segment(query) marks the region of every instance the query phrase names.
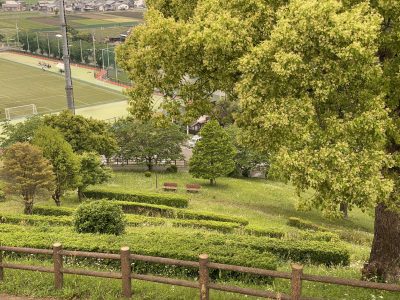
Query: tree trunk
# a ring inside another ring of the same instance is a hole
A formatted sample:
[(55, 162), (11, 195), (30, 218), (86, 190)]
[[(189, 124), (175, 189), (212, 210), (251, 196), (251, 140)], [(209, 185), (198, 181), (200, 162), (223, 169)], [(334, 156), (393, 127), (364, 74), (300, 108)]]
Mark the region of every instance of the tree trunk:
[(61, 191), (60, 193), (59, 189), (56, 189), (52, 196), (53, 199), (58, 207), (61, 206)]
[(384, 204), (381, 203), (376, 206), (375, 211), (374, 237), (369, 262), (364, 265), (363, 274), (364, 278), (373, 278), (381, 281), (394, 282), (398, 282), (400, 278), (400, 214), (389, 210), (387, 208)]
[(31, 215), (33, 212), (33, 199), (25, 198), (24, 199), (24, 203), (25, 205), (24, 210), (24, 214)]
[(210, 179), (210, 185), (216, 185), (216, 180), (214, 179)]
[(83, 187), (78, 187), (78, 199), (80, 203), (82, 201), (84, 197), (83, 192)]
[(148, 169), (148, 171), (152, 171), (153, 166), (152, 161), (152, 160), (153, 159), (149, 158), (146, 160), (148, 161), (147, 165)]
[(340, 210), (343, 214), (344, 219), (348, 219), (348, 204), (346, 203), (340, 203)]

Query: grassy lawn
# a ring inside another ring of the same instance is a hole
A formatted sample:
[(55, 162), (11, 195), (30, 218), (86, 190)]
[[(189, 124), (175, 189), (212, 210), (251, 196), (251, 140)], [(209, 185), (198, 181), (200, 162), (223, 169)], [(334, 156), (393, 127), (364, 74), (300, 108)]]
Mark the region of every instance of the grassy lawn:
[[(54, 111), (58, 111), (66, 108), (66, 103), (64, 89), (65, 84), (64, 77), (60, 74), (46, 71), (36, 68), (0, 59), (0, 78), (2, 78), (0, 85), (0, 120), (5, 118), (4, 108), (31, 104), (36, 104), (39, 113), (48, 113)], [(127, 98), (119, 92), (101, 87), (81, 81), (74, 80), (74, 89), (75, 103), (78, 108), (93, 105), (122, 101)]]

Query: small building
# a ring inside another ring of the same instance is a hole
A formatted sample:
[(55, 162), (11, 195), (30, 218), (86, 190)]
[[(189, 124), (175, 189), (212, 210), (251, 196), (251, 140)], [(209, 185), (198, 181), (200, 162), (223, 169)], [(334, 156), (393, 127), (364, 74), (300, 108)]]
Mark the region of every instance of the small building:
[(210, 117), (206, 115), (202, 115), (204, 116), (199, 117), (193, 124), (189, 126), (189, 133), (193, 134), (197, 134), (201, 129), (210, 119)]
[(22, 3), (15, 1), (13, 1), (9, 0), (11, 1), (6, 1), (6, 2), (2, 4), (2, 9), (5, 11), (20, 11), (24, 10), (24, 5)]

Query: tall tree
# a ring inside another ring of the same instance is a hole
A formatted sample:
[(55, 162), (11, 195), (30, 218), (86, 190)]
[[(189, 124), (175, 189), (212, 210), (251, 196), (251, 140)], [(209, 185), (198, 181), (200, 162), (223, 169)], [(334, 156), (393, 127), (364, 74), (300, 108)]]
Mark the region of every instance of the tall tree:
[[(240, 58), (249, 51), (252, 47), (268, 37), (274, 21), (274, 7), (270, 3), (277, 3), (282, 1), (248, 0), (210, 0), (194, 1), (154, 0), (150, 3), (150, 9), (146, 15), (145, 24), (137, 27), (129, 37), (126, 42), (117, 49), (117, 55), (119, 63), (129, 74), (131, 79), (135, 84), (129, 91), (130, 99), (130, 111), (136, 118), (147, 119), (151, 117), (154, 104), (153, 95), (154, 89), (159, 90), (165, 101), (173, 101), (179, 103), (182, 107), (181, 112), (193, 119), (205, 114), (209, 114), (212, 108), (210, 100), (214, 92), (223, 91), (230, 102), (238, 99), (234, 86), (241, 76), (238, 67)], [(196, 8), (187, 10), (188, 6)]]
[(111, 177), (112, 172), (111, 169), (102, 164), (101, 160), (98, 154), (94, 152), (85, 152), (80, 155), (80, 168), (79, 173), (81, 177), (78, 186), (78, 196), (81, 201), (83, 197), (83, 193), (88, 186), (91, 185), (103, 183), (109, 180)]
[(178, 126), (171, 124), (156, 124), (155, 120), (151, 120), (144, 123), (127, 118), (129, 119), (122, 119), (115, 123), (113, 127), (118, 142), (119, 148), (118, 155), (124, 159), (137, 159), (145, 162), (149, 170), (151, 170), (154, 164), (162, 160), (176, 160), (182, 158), (181, 150), (181, 146), (185, 139), (185, 134), (181, 132)]
[(56, 177), (56, 185), (52, 195), (52, 197), (58, 207), (61, 205), (61, 197), (66, 190), (73, 189), (77, 187), (80, 180), (80, 176), (79, 172), (80, 166), (79, 157), (74, 153), (70, 144), (66, 141), (61, 133), (57, 130), (47, 126), (43, 126), (37, 130), (33, 139), (33, 144), (39, 147), (43, 150), (43, 154), (51, 163), (53, 167), (53, 171)]
[(31, 214), (36, 196), (41, 191), (53, 191), (55, 184), (55, 177), (52, 170), (53, 169), (51, 163), (44, 157), (41, 149), (28, 143), (16, 143), (6, 149), (3, 158), (3, 166), (1, 169), (1, 177), (6, 183), (5, 192), (11, 194), (16, 194), (22, 196), (24, 203), (24, 214)]
[(34, 116), (25, 120), (26, 121), (16, 123), (4, 122), (1, 125), (0, 147), (4, 148), (18, 142), (22, 143), (25, 142), (30, 142), (32, 139), (36, 130), (43, 125), (43, 118), (40, 116)]
[(235, 150), (230, 138), (223, 128), (215, 121), (210, 121), (201, 129), (200, 133), (201, 139), (196, 144), (193, 150), (193, 155), (189, 162), (190, 166), (189, 172), (195, 177), (200, 178), (209, 179), (211, 185), (216, 184), (216, 178), (227, 175), (233, 171), (235, 167), (234, 157), (235, 155)]
[[(315, 189), (315, 196), (310, 199), (300, 199), (304, 208), (318, 207), (328, 216), (340, 216), (340, 205), (346, 204), (350, 209), (355, 206), (364, 210), (376, 207), (374, 241), (369, 264), (366, 268), (366, 275), (377, 275), (386, 280), (394, 280), (400, 273), (400, 219), (398, 213), (398, 167), (393, 153), (399, 149), (396, 145), (396, 121), (392, 115), (398, 115), (393, 109), (393, 102), (398, 106), (399, 101), (389, 95), (385, 98), (386, 86), (391, 85), (393, 80), (387, 78), (385, 63), (380, 65), (382, 53), (382, 24), (385, 24), (380, 15), (365, 2), (344, 6), (340, 1), (294, 0), (278, 12), (278, 20), (269, 40), (262, 43), (242, 60), (241, 67), (244, 74), (238, 88), (242, 105), (241, 124), (248, 132), (247, 138), (259, 149), (268, 149), (272, 155), (274, 169), (279, 171), (282, 177), (293, 182), (299, 193), (310, 188)], [(387, 5), (399, 8), (393, 1), (376, 1)]]
[(106, 122), (85, 117), (78, 115), (74, 115), (68, 111), (64, 111), (56, 115), (48, 115), (44, 117), (44, 123), (49, 126), (58, 129), (63, 135), (65, 139), (72, 147), (75, 152), (81, 153), (85, 151), (88, 152), (94, 151), (109, 158), (115, 152), (116, 146), (116, 141), (110, 130), (110, 126)]

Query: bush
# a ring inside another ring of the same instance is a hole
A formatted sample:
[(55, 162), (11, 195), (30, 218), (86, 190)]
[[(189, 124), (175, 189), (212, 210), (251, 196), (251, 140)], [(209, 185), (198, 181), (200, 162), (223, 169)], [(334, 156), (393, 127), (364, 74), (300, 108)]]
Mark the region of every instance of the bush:
[(46, 224), (64, 226), (66, 225), (69, 226), (73, 224), (71, 217), (63, 216), (44, 216), (36, 215), (14, 214), (6, 214), (2, 213), (0, 216), (0, 223), (14, 224), (27, 225), (37, 225)]
[(206, 212), (197, 212), (185, 209), (182, 209), (159, 205), (148, 204), (131, 202), (121, 201), (112, 201), (112, 203), (121, 206), (124, 212), (149, 216), (156, 217), (161, 217), (182, 219), (193, 220), (205, 220), (237, 223), (243, 225), (247, 225), (248, 221), (245, 219), (239, 217), (223, 215)]
[(300, 231), (296, 232), (292, 232), (288, 233), (288, 235), (289, 239), (296, 240), (307, 240), (324, 241), (328, 242), (335, 241), (340, 241), (339, 236), (337, 233), (329, 232), (325, 232), (305, 231)]
[(77, 209), (74, 214), (74, 224), (75, 230), (79, 233), (91, 233), (110, 234), (119, 235), (123, 233), (125, 229), (125, 220), (123, 212), (121, 208), (107, 201), (103, 200), (104, 201), (99, 201), (84, 203), (80, 205)]
[[(38, 227), (27, 227), (16, 225), (9, 225), (1, 224), (0, 229), (0, 245), (8, 245), (46, 249), (50, 248), (55, 241), (63, 243), (63, 249), (111, 253), (119, 253), (121, 246), (129, 246), (132, 253), (138, 254), (194, 261), (198, 261), (200, 252), (209, 254), (210, 261), (249, 267), (254, 267), (272, 270), (277, 270), (277, 258), (268, 251), (260, 251), (240, 244), (235, 241), (240, 240), (242, 236), (183, 230), (179, 228), (170, 228), (166, 230), (162, 228), (131, 228), (128, 234), (121, 236), (114, 236), (83, 233), (76, 233), (68, 227), (50, 227), (44, 232)], [(133, 271), (142, 274), (148, 273), (156, 275), (187, 277), (194, 279), (198, 277), (198, 268), (192, 268), (151, 263), (147, 262), (135, 261)], [(265, 283), (273, 282), (271, 278), (228, 271), (221, 271), (210, 269), (210, 278), (214, 280), (227, 278), (244, 282)], [(109, 265), (113, 263), (108, 260), (97, 260), (93, 263)], [(115, 260), (116, 268), (119, 262)]]
[(53, 216), (72, 216), (75, 210), (76, 209), (66, 207), (46, 206), (35, 205), (33, 209), (33, 213), (34, 215)]
[(294, 217), (290, 217), (287, 224), (290, 226), (295, 227), (301, 229), (305, 229), (319, 231), (328, 231), (328, 229), (321, 226), (315, 224), (311, 222), (298, 218)]
[(141, 203), (145, 203), (169, 206), (183, 208), (188, 206), (188, 198), (183, 196), (157, 193), (130, 192), (122, 191), (118, 191), (106, 190), (99, 188), (90, 188), (84, 192), (84, 196), (88, 198), (97, 199), (108, 199), (137, 202)]
[(166, 168), (166, 172), (169, 173), (177, 173), (178, 171), (178, 169), (176, 165), (170, 165), (170, 166)]
[(236, 229), (240, 227), (240, 225), (236, 223), (226, 222), (211, 221), (203, 220), (173, 220), (171, 224), (175, 227), (186, 227), (197, 228), (201, 229), (214, 230), (225, 233), (233, 233)]
[(144, 173), (145, 177), (151, 177), (151, 175), (152, 175), (150, 171), (147, 171)]
[(266, 228), (250, 225), (252, 226), (246, 226), (244, 229), (245, 233), (256, 236), (265, 236), (273, 238), (281, 238), (285, 236), (285, 231), (281, 230), (283, 229), (273, 228)]

